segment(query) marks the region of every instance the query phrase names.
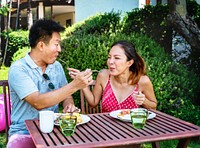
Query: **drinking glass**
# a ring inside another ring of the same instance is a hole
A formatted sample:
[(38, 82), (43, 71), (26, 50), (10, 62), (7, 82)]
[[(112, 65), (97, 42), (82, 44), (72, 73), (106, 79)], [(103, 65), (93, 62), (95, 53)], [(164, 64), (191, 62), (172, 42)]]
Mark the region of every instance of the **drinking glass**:
[(145, 127), (143, 126), (145, 126), (148, 114), (148, 110), (144, 108), (134, 108), (136, 109), (132, 109), (130, 112), (131, 119), (133, 127), (137, 129), (141, 129)]
[(70, 116), (62, 116), (60, 121), (60, 125), (62, 132), (65, 136), (71, 136), (75, 131), (77, 121), (77, 117), (76, 116), (72, 116), (68, 115)]

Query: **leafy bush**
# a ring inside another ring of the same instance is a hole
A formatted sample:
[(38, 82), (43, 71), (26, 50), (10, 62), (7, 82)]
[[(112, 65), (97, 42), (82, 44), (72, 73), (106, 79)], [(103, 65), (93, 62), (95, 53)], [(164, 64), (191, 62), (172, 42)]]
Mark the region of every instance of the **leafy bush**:
[[(200, 78), (190, 71), (187, 71), (184, 66), (173, 61), (155, 41), (144, 35), (133, 33), (132, 29), (128, 32), (121, 33), (119, 27), (117, 31), (112, 30), (107, 26), (98, 26), (96, 29), (99, 31), (90, 31), (91, 28), (95, 28), (95, 23), (91, 23), (95, 18), (96, 21), (99, 20), (94, 17), (93, 18), (84, 22), (75, 25), (79, 27), (72, 26), (70, 32), (68, 29), (66, 32), (67, 36), (65, 38), (62, 42), (62, 51), (59, 56), (58, 60), (62, 63), (66, 73), (68, 80), (71, 81), (68, 75), (67, 67), (71, 67), (76, 68), (82, 70), (89, 68), (99, 70), (107, 67), (106, 63), (108, 52), (112, 43), (118, 40), (127, 40), (135, 44), (136, 48), (141, 56), (145, 59), (147, 66), (147, 75), (151, 78), (153, 83), (156, 96), (158, 101), (158, 105), (157, 109), (180, 118), (198, 125), (200, 125), (200, 107), (193, 105), (192, 101), (197, 97), (200, 89)], [(74, 96), (76, 105), (80, 107), (80, 99), (78, 91)], [(15, 56), (15, 60), (21, 56)], [(96, 79), (96, 73), (92, 76)], [(99, 21), (106, 20), (100, 18)], [(121, 24), (116, 24), (116, 26), (121, 26)], [(100, 17), (98, 14), (97, 18)]]
[(14, 54), (12, 58), (12, 62), (14, 62), (19, 59), (23, 58), (30, 50), (30, 47), (26, 46), (27, 47), (22, 47), (24, 48), (20, 49), (16, 52)]
[(5, 133), (0, 133), (0, 147), (2, 148), (6, 148), (6, 137)]
[(187, 0), (187, 11), (189, 16), (192, 16), (195, 21), (200, 28), (200, 6), (197, 2), (193, 0), (189, 0), (188, 2)]
[(168, 26), (167, 23), (166, 19), (167, 15), (169, 12), (169, 10), (167, 6), (159, 5), (154, 6), (150, 5), (146, 5), (144, 9), (142, 9), (136, 8), (129, 12), (128, 12), (123, 21), (124, 25), (122, 31), (124, 33), (129, 34), (133, 32), (141, 33), (150, 37), (157, 41), (162, 47), (164, 47), (166, 52), (170, 53), (171, 45), (171, 27)]
[(12, 61), (12, 57), (15, 52), (19, 49), (23, 48), (25, 46), (29, 46), (28, 37), (28, 31), (20, 30), (16, 31), (13, 31), (9, 33), (9, 40), (7, 54), (6, 61), (6, 65), (9, 66), (11, 61)]
[(72, 26), (67, 28), (66, 33), (67, 36), (72, 35), (72, 34), (75, 35), (94, 34), (99, 34), (110, 33), (118, 31), (121, 27), (120, 21), (120, 17), (121, 13), (119, 12), (115, 12), (111, 11), (111, 12), (100, 13), (95, 15), (96, 16), (92, 16), (85, 20)]
[[(152, 80), (154, 87), (155, 92), (158, 102), (158, 110), (160, 110), (167, 113), (196, 124), (200, 124), (199, 122), (200, 116), (200, 107), (192, 105), (192, 99), (196, 97), (195, 94), (197, 94), (200, 87), (199, 85), (200, 79), (191, 72), (187, 71), (184, 66), (174, 62), (169, 56), (167, 56), (162, 48), (151, 39), (143, 35), (135, 34), (128, 35), (120, 33), (110, 35), (104, 34), (96, 36), (92, 35), (76, 36), (72, 36), (63, 40), (62, 45), (62, 51), (59, 57), (61, 62), (65, 61), (67, 63), (63, 66), (65, 70), (67, 67), (71, 67), (83, 70), (87, 68), (95, 69), (99, 70), (103, 68), (107, 68), (106, 62), (107, 58), (108, 52), (112, 43), (118, 40), (127, 40), (135, 44), (139, 54), (145, 59), (147, 65), (148, 75)], [(75, 94), (75, 103), (80, 106), (79, 95)], [(186, 112), (188, 108), (194, 108), (194, 111)], [(67, 74), (68, 80), (70, 80), (69, 76)], [(94, 78), (97, 76), (94, 74)], [(66, 74), (68, 73), (66, 70)]]

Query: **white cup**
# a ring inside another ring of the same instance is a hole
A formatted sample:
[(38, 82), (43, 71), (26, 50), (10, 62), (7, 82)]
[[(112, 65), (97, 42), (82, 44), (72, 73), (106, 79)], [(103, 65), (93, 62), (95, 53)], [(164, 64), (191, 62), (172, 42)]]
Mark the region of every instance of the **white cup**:
[(39, 112), (39, 116), (40, 130), (44, 133), (48, 133), (52, 132), (54, 125), (54, 112), (52, 111), (41, 111)]

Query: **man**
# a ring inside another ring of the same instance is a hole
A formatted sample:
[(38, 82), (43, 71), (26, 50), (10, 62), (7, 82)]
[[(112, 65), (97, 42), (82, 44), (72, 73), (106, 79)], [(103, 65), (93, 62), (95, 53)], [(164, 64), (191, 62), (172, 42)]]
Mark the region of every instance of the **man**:
[(9, 131), (9, 141), (6, 147), (30, 147), (34, 147), (33, 142), (26, 128), (24, 121), (30, 119), (38, 118), (39, 112), (41, 110), (51, 110), (58, 113), (58, 105), (61, 101), (64, 107), (63, 112), (68, 112), (73, 111), (77, 108), (74, 105), (73, 99), (71, 95), (78, 90), (88, 86), (92, 78), (92, 72), (88, 69), (82, 72), (70, 83), (67, 82), (64, 71), (60, 63), (56, 59), (58, 55), (61, 50), (60, 42), (61, 42), (60, 32), (64, 31), (65, 28), (61, 26), (57, 23), (51, 20), (41, 19), (34, 23), (30, 30), (29, 37), (29, 42), (31, 47), (31, 51), (23, 58), (17, 61), (10, 67), (8, 80), (9, 80), (11, 99), (12, 97), (12, 104), (11, 125)]

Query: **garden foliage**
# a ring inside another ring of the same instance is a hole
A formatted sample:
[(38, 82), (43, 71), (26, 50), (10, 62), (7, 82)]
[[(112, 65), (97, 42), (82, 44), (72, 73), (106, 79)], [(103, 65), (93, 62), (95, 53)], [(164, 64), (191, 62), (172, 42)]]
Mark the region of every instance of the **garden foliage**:
[[(180, 118), (200, 125), (199, 121), (200, 117), (200, 107), (192, 104), (192, 101), (196, 96), (200, 87), (198, 84), (200, 80), (194, 73), (188, 71), (184, 66), (174, 62), (164, 51), (160, 46), (151, 39), (143, 35), (135, 34), (130, 34), (128, 37), (126, 34), (119, 33), (112, 35), (105, 35), (107, 34), (96, 36), (91, 35), (79, 36), (73, 36), (65, 39), (62, 43), (62, 47), (63, 49), (59, 57), (68, 64), (63, 65), (65, 70), (68, 67), (78, 68), (76, 69), (84, 70), (88, 68), (100, 70), (107, 67), (106, 65), (107, 55), (108, 52), (112, 43), (118, 40), (126, 40), (130, 41), (135, 44), (139, 54), (145, 59), (147, 66), (147, 74), (151, 79), (154, 86), (155, 93), (158, 101), (158, 105), (157, 109)], [(193, 110), (188, 110), (189, 107)], [(96, 76), (94, 73), (94, 78)], [(79, 100), (79, 97), (76, 98)], [(66, 70), (66, 74), (68, 73)]]
[[(64, 68), (68, 79), (70, 82), (71, 80), (68, 75), (67, 67), (76, 68), (80, 70), (84, 70), (88, 68), (99, 70), (107, 67), (106, 62), (108, 53), (111, 46), (113, 42), (120, 40), (127, 40), (135, 44), (137, 50), (140, 55), (145, 59), (147, 66), (147, 75), (151, 78), (154, 88), (158, 103), (157, 109), (180, 118), (198, 125), (200, 125), (200, 107), (194, 105), (194, 101), (198, 95), (200, 88), (199, 81), (200, 83), (200, 78), (193, 73), (192, 71), (188, 71), (184, 66), (173, 61), (173, 59), (165, 53), (163, 48), (157, 44), (154, 40), (142, 34), (137, 33), (131, 29), (125, 32), (125, 26), (127, 30), (126, 22), (128, 24), (127, 18), (121, 22), (119, 17), (119, 13), (110, 12), (112, 13), (105, 13), (105, 16), (102, 14), (94, 16), (82, 22), (71, 27), (66, 30), (66, 36), (61, 45), (62, 47), (62, 51), (59, 56), (58, 61), (60, 61)], [(76, 106), (80, 106), (80, 98), (78, 92), (74, 94)], [(95, 80), (97, 74), (95, 72), (93, 76)], [(110, 21), (113, 23), (110, 26)], [(17, 56), (15, 54), (15, 61)]]
[(109, 34), (115, 32), (121, 28), (121, 22), (120, 24), (121, 16), (120, 18), (121, 14), (120, 12), (115, 12), (114, 11), (107, 13), (108, 12), (96, 14), (95, 16), (92, 16), (85, 20), (70, 27), (66, 30), (66, 35), (76, 35), (93, 34), (97, 34), (95, 35), (102, 34)]
[(20, 49), (29, 45), (28, 38), (28, 32), (24, 30), (19, 30), (17, 31), (13, 31), (9, 33), (9, 38), (8, 47), (7, 54), (6, 63), (10, 63), (11, 60), (12, 62), (12, 57), (14, 53)]
[(142, 11), (138, 8), (131, 10), (133, 11), (128, 12), (124, 19), (124, 25), (122, 31), (123, 33), (128, 34), (132, 33), (133, 31), (138, 33), (146, 35), (152, 38), (153, 39), (163, 47), (164, 47), (165, 51), (169, 53), (170, 55), (171, 51), (171, 34), (172, 30), (170, 26), (168, 24), (167, 26), (167, 21), (166, 19), (169, 12), (168, 6), (160, 5), (153, 6), (151, 5), (147, 5)]

